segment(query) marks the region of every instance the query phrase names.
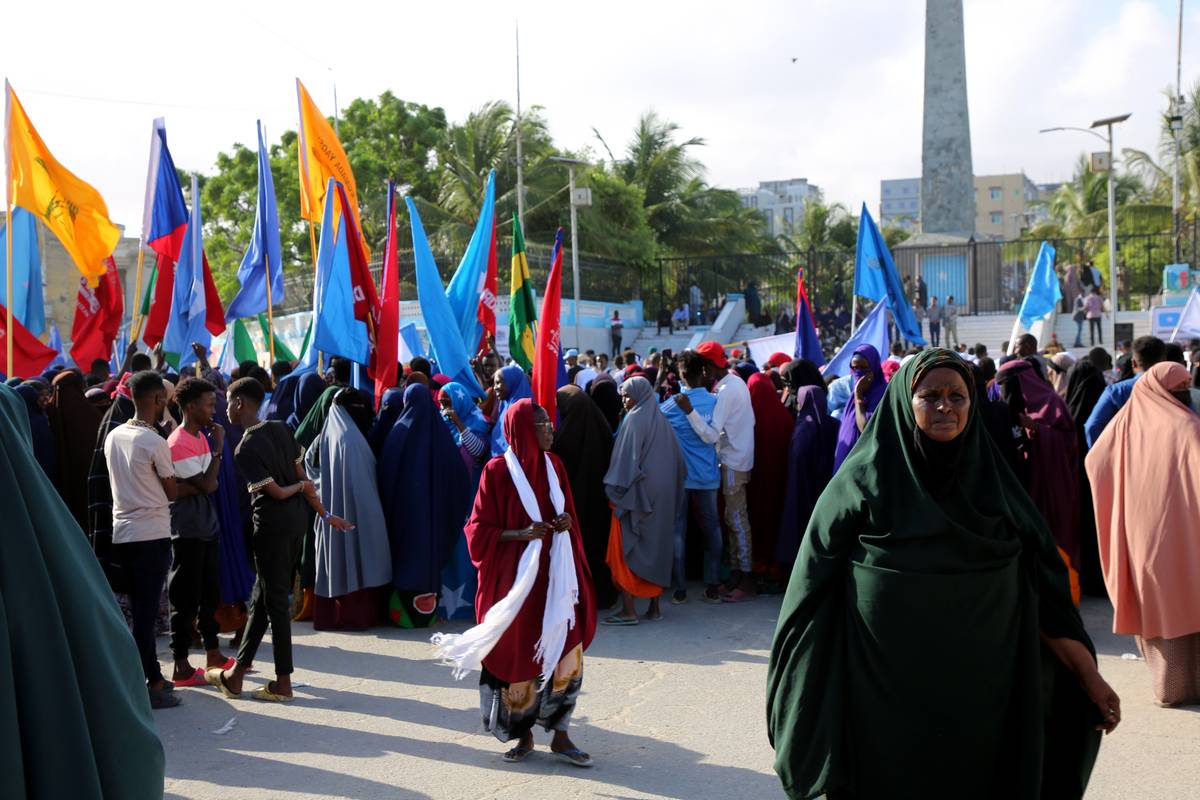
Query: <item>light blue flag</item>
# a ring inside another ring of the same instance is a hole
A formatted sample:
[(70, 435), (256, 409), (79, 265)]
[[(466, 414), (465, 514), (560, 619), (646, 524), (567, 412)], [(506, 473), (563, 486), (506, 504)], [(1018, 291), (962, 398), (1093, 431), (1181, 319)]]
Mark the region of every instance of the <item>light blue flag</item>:
[[(317, 278), (321, 281), (314, 291), (314, 332), (312, 344), (318, 350), (329, 356), (340, 356), (362, 365), (370, 362), (370, 341), (366, 324), (354, 317), (354, 295), (351, 277), (345, 225), (334, 226), (332, 219), (333, 202), (327, 202), (323, 219), (318, 254)], [(331, 178), (326, 197), (336, 197), (334, 183)]]
[(120, 369), (123, 364), (125, 352), (128, 347), (129, 339), (128, 324), (123, 324), (114, 340), (113, 351), (110, 357), (110, 374), (115, 377), (120, 378)]
[(68, 366), (69, 359), (65, 353), (61, 333), (56, 323), (51, 322), (48, 346), (58, 353), (50, 363), (47, 368), (62, 367)]
[(489, 172), (479, 219), (464, 255), (446, 290), (452, 314), (457, 322), (462, 340), (470, 353), (482, 339), (483, 327), (477, 317), (481, 294), (486, 280), (495, 224), (495, 169)]
[(888, 304), (885, 299), (876, 305), (825, 368), (824, 374), (843, 376), (849, 373), (851, 359), (855, 349), (862, 345), (867, 344), (874, 346), (882, 358), (886, 358), (890, 347), (889, 327), (887, 323)]
[(1040, 247), (1033, 271), (1018, 313), (1019, 322), (1027, 331), (1037, 321), (1054, 309), (1062, 297), (1060, 283), (1054, 267), (1056, 250), (1047, 242), (1043, 241)]
[(255, 316), (267, 312), (267, 297), (265, 275), (269, 269), (271, 277), (271, 304), (278, 307), (283, 301), (283, 283), (279, 221), (272, 176), (261, 121), (258, 121), (258, 188), (254, 228), (248, 248), (238, 269), (239, 291), (226, 309), (226, 321)]
[(399, 341), (398, 360), (402, 363), (407, 363), (413, 358), (426, 356), (416, 324), (411, 322), (399, 328)]
[(476, 397), (485, 396), (471, 369), (469, 355), (442, 284), (439, 273), (416, 207), (411, 197), (405, 197), (410, 215), (418, 299), (425, 322), (432, 355), (437, 361), (442, 372), (461, 384)]
[(905, 340), (917, 345), (927, 345), (905, 293), (897, 269), (881, 233), (864, 203), (861, 210), (856, 256), (855, 294), (878, 302), (886, 297), (897, 326)]
[[(12, 250), (14, 267), (12, 278), (14, 299), (12, 307), (13, 316), (30, 332), (39, 337), (45, 330), (42, 267), (34, 215), (19, 206), (12, 209)], [(7, 305), (7, 229), (0, 230), (0, 304)]]
[(191, 191), (192, 207), (175, 270), (171, 309), (162, 344), (167, 360), (180, 371), (198, 359), (192, 348), (193, 341), (204, 345), (206, 351), (211, 349), (211, 335), (206, 326), (206, 305), (204, 280), (202, 219), (198, 178), (193, 174)]

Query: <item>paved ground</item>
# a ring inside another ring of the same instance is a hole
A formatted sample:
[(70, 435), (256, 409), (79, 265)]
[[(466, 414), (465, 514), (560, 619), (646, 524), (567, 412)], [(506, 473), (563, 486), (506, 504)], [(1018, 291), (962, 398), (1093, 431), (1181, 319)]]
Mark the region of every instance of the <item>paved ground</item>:
[[(213, 689), (183, 689), (184, 706), (156, 714), (167, 752), (167, 798), (227, 800), (278, 798), (519, 798), (523, 800), (578, 798), (782, 798), (772, 770), (763, 717), (765, 665), (780, 598), (762, 598), (739, 606), (664, 606), (665, 620), (624, 629), (601, 628), (585, 660), (584, 690), (572, 730), (577, 743), (595, 757), (596, 768), (584, 771), (552, 759), (544, 749), (516, 767), (501, 762), (502, 744), (479, 730), (476, 681), (455, 683), (446, 669), (429, 660), (428, 633), (382, 629), (359, 634), (314, 633), (310, 625), (295, 626), (298, 702), (287, 706), (221, 698)], [(1084, 613), (1102, 654), (1102, 670), (1123, 698), (1125, 722), (1104, 744), (1088, 797), (1097, 800), (1180, 800), (1200, 796), (1200, 708), (1166, 711), (1151, 704), (1146, 664), (1121, 658), (1135, 649), (1131, 640), (1108, 635), (1107, 604), (1090, 603)], [(269, 645), (259, 654), (264, 668), (270, 665)]]

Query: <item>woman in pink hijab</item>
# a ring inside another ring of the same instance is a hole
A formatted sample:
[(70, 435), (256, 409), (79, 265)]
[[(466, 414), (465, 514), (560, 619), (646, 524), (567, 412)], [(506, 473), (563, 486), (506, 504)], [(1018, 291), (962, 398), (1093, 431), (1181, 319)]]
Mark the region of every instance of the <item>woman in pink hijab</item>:
[(1100, 555), (1105, 581), (1115, 609), (1114, 633), (1135, 636), (1153, 676), (1155, 698), (1160, 705), (1169, 706), (1200, 702), (1200, 583), (1194, 575), (1200, 560), (1200, 498), (1195, 483), (1200, 472), (1200, 418), (1189, 409), (1189, 371), (1179, 363), (1165, 362), (1153, 366), (1136, 383), (1129, 401), (1109, 424), (1085, 460), (1094, 495)]

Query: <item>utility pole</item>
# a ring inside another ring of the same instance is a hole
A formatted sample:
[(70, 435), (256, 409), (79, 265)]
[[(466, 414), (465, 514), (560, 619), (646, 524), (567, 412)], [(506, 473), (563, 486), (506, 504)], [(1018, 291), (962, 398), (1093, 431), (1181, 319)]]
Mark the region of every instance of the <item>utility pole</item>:
[(1174, 262), (1179, 263), (1181, 259), (1180, 176), (1181, 145), (1180, 133), (1183, 126), (1184, 100), (1181, 81), (1183, 6), (1183, 0), (1178, 1), (1177, 60), (1176, 91), (1171, 103), (1170, 124), (1174, 141), (1175, 155), (1173, 160), (1172, 205)]

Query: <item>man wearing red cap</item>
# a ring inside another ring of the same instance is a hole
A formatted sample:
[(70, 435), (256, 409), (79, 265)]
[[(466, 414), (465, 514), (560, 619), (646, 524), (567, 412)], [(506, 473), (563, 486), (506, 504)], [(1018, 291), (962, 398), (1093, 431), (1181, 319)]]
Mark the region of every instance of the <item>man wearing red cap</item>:
[(792, 360), (792, 356), (782, 352), (774, 352), (769, 358), (767, 362), (767, 366), (778, 369)]
[(716, 342), (704, 342), (695, 349), (706, 360), (706, 378), (717, 381), (712, 390), (717, 398), (710, 425), (696, 412), (684, 393), (675, 397), (676, 405), (685, 413), (691, 426), (703, 441), (715, 445), (722, 468), (721, 482), (725, 503), (725, 522), (730, 531), (733, 571), (721, 599), (727, 602), (740, 602), (753, 599), (755, 590), (752, 573), (751, 533), (747, 509), (746, 492), (754, 462), (754, 418), (748, 386), (740, 377), (728, 371), (728, 363), (723, 345)]

